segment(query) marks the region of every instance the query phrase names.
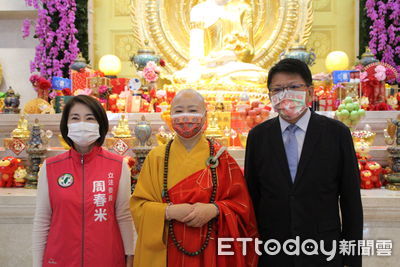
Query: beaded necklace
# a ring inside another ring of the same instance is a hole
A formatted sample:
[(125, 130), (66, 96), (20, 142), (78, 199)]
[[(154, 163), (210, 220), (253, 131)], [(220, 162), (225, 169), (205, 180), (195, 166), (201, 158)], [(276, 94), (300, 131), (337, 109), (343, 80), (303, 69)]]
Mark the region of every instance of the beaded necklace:
[[(174, 244), (177, 248), (180, 251), (184, 254), (188, 256), (196, 256), (201, 254), (205, 250), (208, 245), (212, 231), (214, 218), (208, 222), (208, 228), (206, 238), (199, 250), (192, 252), (185, 249), (177, 240), (175, 235), (173, 226), (174, 222), (173, 220), (169, 221), (169, 234)], [(206, 138), (209, 144), (210, 152), (210, 156), (207, 161), (207, 166), (209, 166), (211, 170), (212, 176), (212, 182), (213, 186), (212, 188), (212, 192), (209, 203), (214, 203), (217, 189), (217, 176), (216, 169), (218, 165), (218, 160), (214, 158), (214, 151), (213, 140)], [(173, 140), (170, 140), (166, 147), (164, 163), (163, 189), (163, 194), (165, 198), (168, 205), (171, 205), (170, 197), (169, 197), (167, 185), (168, 177), (168, 168), (170, 149)]]

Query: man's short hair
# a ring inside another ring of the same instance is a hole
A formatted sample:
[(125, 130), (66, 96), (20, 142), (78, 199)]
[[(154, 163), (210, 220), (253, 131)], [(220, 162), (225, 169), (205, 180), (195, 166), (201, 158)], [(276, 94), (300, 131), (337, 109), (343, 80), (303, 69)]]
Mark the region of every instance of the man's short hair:
[(304, 62), (297, 59), (288, 58), (280, 61), (275, 65), (271, 68), (268, 74), (268, 87), (270, 86), (272, 79), (277, 73), (281, 73), (296, 74), (300, 75), (305, 82), (307, 86), (313, 85), (312, 84), (312, 75), (310, 70), (308, 66)]

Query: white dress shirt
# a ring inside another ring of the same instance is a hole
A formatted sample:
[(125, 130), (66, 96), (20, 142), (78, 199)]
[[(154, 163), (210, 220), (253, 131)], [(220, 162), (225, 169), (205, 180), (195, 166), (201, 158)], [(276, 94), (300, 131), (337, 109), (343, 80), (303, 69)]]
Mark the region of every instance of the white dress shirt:
[[(295, 132), (295, 133), (298, 145), (298, 160), (300, 160), (300, 158), (305, 137), (307, 129), (311, 115), (311, 111), (307, 108), (306, 113), (305, 111), (304, 115), (294, 124), (300, 128)], [(285, 143), (288, 137), (289, 132), (284, 130), (290, 125), (290, 123), (286, 121), (279, 116), (279, 121), (280, 123), (283, 140), (284, 144)]]

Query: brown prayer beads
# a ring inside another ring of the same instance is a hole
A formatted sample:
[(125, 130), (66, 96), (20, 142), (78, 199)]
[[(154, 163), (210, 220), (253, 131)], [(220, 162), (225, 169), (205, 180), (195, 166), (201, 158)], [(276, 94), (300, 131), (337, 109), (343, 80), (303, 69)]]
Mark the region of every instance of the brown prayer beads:
[[(208, 245), (211, 235), (213, 228), (213, 224), (214, 218), (208, 222), (208, 228), (206, 238), (200, 249), (196, 251), (192, 252), (186, 250), (177, 240), (174, 231), (173, 226), (174, 220), (169, 221), (169, 234), (173, 242), (177, 249), (183, 253), (188, 256), (196, 256), (201, 254), (205, 250)], [(164, 163), (163, 189), (163, 195), (165, 198), (167, 203), (170, 204), (171, 202), (169, 197), (167, 184), (168, 178), (168, 166), (170, 150), (171, 145), (174, 140), (170, 140), (166, 147)], [(217, 164), (211, 160), (209, 160), (213, 164), (209, 165), (210, 169), (211, 169), (213, 186), (209, 204), (210, 203), (214, 203), (216, 195), (217, 187), (217, 177), (216, 168)], [(210, 149), (210, 158), (214, 157), (214, 148), (212, 139), (207, 139)]]

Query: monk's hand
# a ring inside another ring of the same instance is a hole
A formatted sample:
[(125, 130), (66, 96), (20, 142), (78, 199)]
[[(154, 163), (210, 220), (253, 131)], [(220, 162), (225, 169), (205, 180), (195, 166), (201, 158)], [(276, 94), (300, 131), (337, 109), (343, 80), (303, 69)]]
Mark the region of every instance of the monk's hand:
[(189, 215), (194, 209), (194, 206), (190, 204), (174, 204), (168, 207), (168, 209), (167, 214), (168, 212), (168, 219), (173, 220), (171, 219), (176, 220), (180, 222), (183, 222), (183, 219)]
[(126, 267), (132, 267), (133, 265), (134, 256), (132, 255), (127, 255), (126, 258)]
[(218, 210), (216, 206), (212, 204), (198, 203), (194, 203), (196, 204), (193, 204), (194, 209), (193, 210), (189, 215), (184, 218), (182, 222), (191, 227), (201, 227), (212, 219), (216, 217), (218, 213)]

